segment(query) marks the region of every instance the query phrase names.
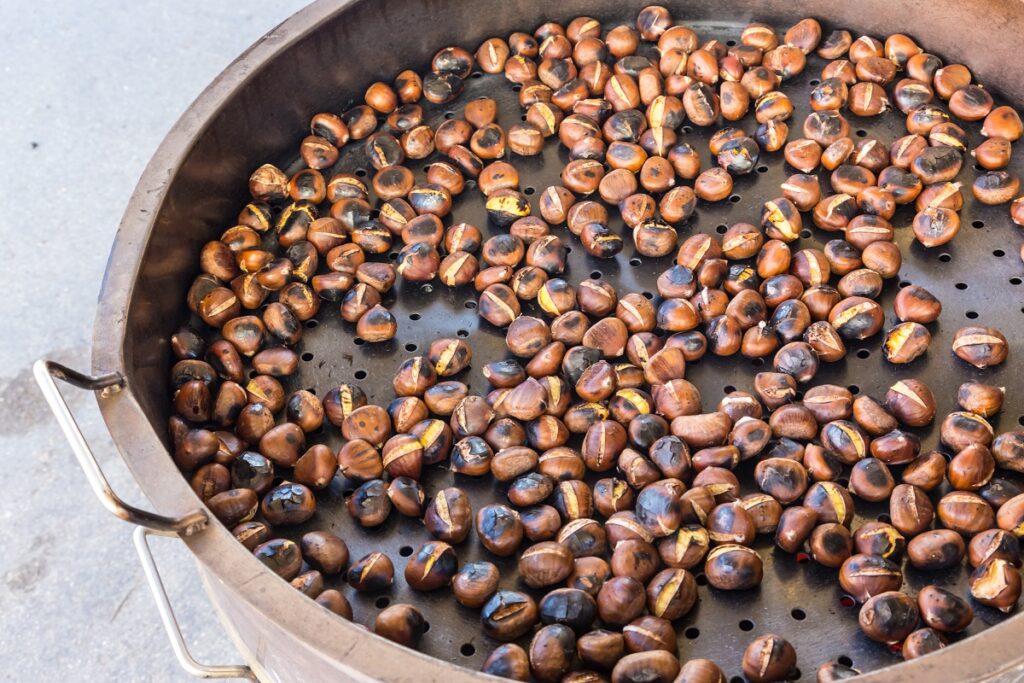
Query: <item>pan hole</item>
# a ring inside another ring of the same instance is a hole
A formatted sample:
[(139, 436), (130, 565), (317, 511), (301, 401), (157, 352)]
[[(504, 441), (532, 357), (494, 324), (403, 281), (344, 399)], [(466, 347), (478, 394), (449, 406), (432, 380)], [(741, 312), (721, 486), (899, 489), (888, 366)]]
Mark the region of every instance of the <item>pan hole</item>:
[(470, 657), (474, 655), (476, 651), (474, 646), (470, 643), (464, 643), (460, 648), (460, 653), (466, 657)]
[(600, 271), (595, 270), (590, 273), (590, 278), (593, 279), (600, 279), (602, 276), (602, 272)]
[(965, 315), (968, 319), (977, 319), (979, 316), (978, 312), (972, 311), (967, 311)]
[(632, 266), (637, 267), (641, 265), (642, 265), (642, 260), (638, 258), (634, 257), (629, 260), (629, 264)]
[(413, 552), (413, 548), (410, 546), (402, 546), (399, 550), (399, 554), (403, 557), (411, 556)]
[(791, 676), (788, 680), (793, 681), (797, 681), (802, 677), (802, 673), (799, 668), (795, 668)]
[(756, 172), (762, 174), (768, 172), (769, 169), (768, 166), (762, 165), (757, 167)]
[(424, 633), (429, 632), (431, 626), (429, 622), (424, 622)]
[(374, 603), (376, 607), (382, 609), (388, 607), (390, 603), (390, 599), (385, 596), (381, 596), (376, 599)]
[(314, 356), (314, 354), (310, 352), (306, 352), (301, 355), (301, 359), (304, 361), (308, 362), (313, 360)]
[(398, 252), (389, 252), (388, 257), (389, 260), (393, 261), (397, 261), (399, 254)]
[(904, 280), (900, 281), (898, 285), (900, 289), (910, 286), (912, 283), (908, 281)]
[(862, 129), (858, 129), (855, 134), (859, 137), (866, 137), (867, 135), (867, 131)]
[(415, 344), (413, 343), (409, 343), (405, 345), (405, 350), (409, 352), (415, 352), (418, 348), (419, 347)]
[(1017, 277), (1014, 277), (1009, 280), (1010, 284), (1013, 285), (1020, 285), (1022, 282), (1021, 278)]
[(887, 514), (884, 513), (877, 516), (877, 521), (887, 524), (891, 524), (891, 517)]
[(707, 586), (708, 582), (706, 575), (703, 573), (698, 573), (695, 577), (696, 583), (701, 586)]
[(809, 85), (814, 86), (820, 85), (820, 80), (818, 79), (812, 79), (809, 81)]
[(765, 362), (763, 358), (758, 357), (753, 359), (752, 360), (751, 362), (753, 366), (758, 368), (763, 367)]
[(1024, 415), (1021, 416), (1017, 418), (1019, 419), (1017, 420), (1019, 425), (1024, 426)]
[(791, 611), (791, 615), (793, 619), (800, 621), (805, 620), (807, 615), (805, 611), (800, 608), (796, 608)]
[(572, 247), (567, 246), (566, 249), (566, 253), (567, 255), (572, 253)]
[(305, 326), (310, 329), (316, 328), (319, 324), (319, 322), (315, 319), (311, 319), (305, 322)]
[(469, 336), (469, 332), (467, 330), (463, 329), (459, 329), (458, 331), (457, 329), (457, 336), (461, 338), (466, 338)]
[(367, 170), (362, 168), (360, 168), (355, 171), (355, 175), (359, 177), (365, 177), (367, 174)]
[(250, 370), (248, 374), (249, 379), (251, 379), (257, 376), (257, 374), (258, 374), (256, 370)]
[(963, 282), (959, 282), (955, 284), (956, 289), (961, 290), (965, 290), (968, 288), (968, 284)]
[(455, 116), (454, 112), (450, 111), (448, 111), (444, 113), (444, 117), (446, 120), (450, 120), (454, 118)]
[(521, 84), (516, 84), (512, 86), (512, 90), (515, 92), (520, 92), (522, 88)]
[(973, 228), (978, 229), (984, 228), (985, 224), (982, 220), (976, 220), (971, 222), (971, 224)]
[(535, 188), (531, 186), (529, 186), (524, 189), (524, 193), (527, 195), (533, 195), (535, 192)]
[(413, 313), (409, 315), (410, 320), (417, 321), (421, 319), (421, 314), (417, 313)]
[(857, 351), (857, 357), (861, 359), (865, 359), (869, 358), (871, 354), (870, 350), (866, 349), (861, 349)]
[(717, 226), (716, 227), (716, 232), (719, 234), (724, 234), (728, 231), (728, 226), (722, 224)]
[(692, 133), (693, 131), (692, 127), (688, 125), (686, 125), (682, 127), (682, 131), (687, 134)]
[(808, 229), (803, 229), (800, 234), (801, 238), (807, 239), (811, 237), (812, 236), (812, 232)]
[(475, 189), (477, 185), (476, 181), (472, 179), (470, 179), (465, 182), (465, 187), (470, 190)]
[(695, 627), (688, 627), (684, 632), (684, 636), (688, 639), (693, 640), (698, 638), (700, 634), (700, 630)]
[(725, 394), (729, 394), (737, 390), (736, 389), (735, 387), (731, 385), (727, 385), (723, 387), (723, 391)]
[(808, 562), (810, 558), (808, 554), (803, 552), (798, 552), (795, 556), (796, 562), (800, 564), (804, 564)]
[(739, 628), (743, 631), (748, 632), (754, 630), (754, 623), (748, 619), (744, 619), (739, 622)]
[(849, 667), (852, 667), (853, 663), (853, 659), (845, 655), (842, 655), (837, 658), (837, 662), (841, 665)]
[(527, 121), (527, 117), (524, 113), (522, 116), (521, 114), (521, 121)]
[(465, 305), (465, 308), (470, 309), (474, 309), (478, 306), (475, 300), (467, 300), (464, 305)]
[(855, 606), (855, 601), (852, 597), (847, 595), (841, 596), (839, 601), (842, 606), (846, 608), (851, 608)]
[(736, 41), (732, 39), (726, 41), (726, 45), (730, 47), (736, 46)]
[(311, 388), (306, 389), (306, 391), (314, 395), (317, 393), (315, 388), (313, 387), (309, 387)]
[(851, 394), (855, 395), (859, 394), (860, 390), (859, 386), (855, 385), (851, 385), (847, 388), (851, 393)]
[(849, 488), (849, 481), (847, 478), (843, 477), (836, 480), (835, 481), (837, 484), (845, 488)]
[(433, 292), (434, 287), (430, 284), (424, 284), (420, 286), (420, 291), (425, 294), (429, 294)]
[(742, 677), (739, 676), (735, 676), (729, 679), (729, 683), (746, 683), (746, 679)]
[(478, 79), (482, 77), (484, 73), (477, 71), (476, 71), (471, 74), (471, 78)]
[(951, 262), (952, 258), (951, 254), (947, 253), (941, 253), (938, 258), (942, 262), (946, 263)]
[(1005, 256), (1005, 252), (1001, 249), (997, 249), (992, 252), (994, 257), (1000, 258), (1004, 256)]
[(355, 379), (360, 380), (364, 380), (367, 376), (367, 372), (364, 370), (357, 370), (354, 374)]
[(741, 195), (736, 194), (729, 196), (729, 201), (734, 204), (739, 203), (742, 199)]
[(642, 294), (645, 298), (649, 300), (653, 300), (654, 296), (653, 293), (649, 292), (650, 291), (646, 291), (642, 292)]

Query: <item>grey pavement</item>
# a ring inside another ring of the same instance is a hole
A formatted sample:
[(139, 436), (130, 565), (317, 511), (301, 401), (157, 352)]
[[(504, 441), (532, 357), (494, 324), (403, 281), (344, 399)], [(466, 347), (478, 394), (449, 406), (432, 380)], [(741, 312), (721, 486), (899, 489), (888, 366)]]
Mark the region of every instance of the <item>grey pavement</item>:
[[(131, 544), (130, 527), (105, 513), (93, 496), (31, 379), (30, 363), (44, 355), (87, 370), (96, 296), (120, 215), (146, 162), (172, 124), (201, 90), (241, 51), (304, 4), (299, 0), (224, 2), (137, 0), (53, 0), (31, 3), (4, 0), (0, 60), (0, 235), (7, 251), (0, 308), (0, 447), (4, 476), (0, 481), (0, 664), (5, 680), (48, 681), (189, 681), (174, 659)], [(235, 663), (239, 659), (211, 613), (188, 554), (172, 541), (156, 539), (155, 552), (184, 631), (198, 659), (210, 663)], [(143, 503), (131, 477), (115, 455), (91, 396), (70, 394), (70, 402), (115, 489), (132, 502)]]

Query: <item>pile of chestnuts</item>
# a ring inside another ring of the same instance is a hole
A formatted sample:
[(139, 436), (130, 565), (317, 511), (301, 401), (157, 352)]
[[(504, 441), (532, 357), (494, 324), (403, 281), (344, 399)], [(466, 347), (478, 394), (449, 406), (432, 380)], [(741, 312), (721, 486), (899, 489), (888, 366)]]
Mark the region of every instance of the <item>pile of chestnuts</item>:
[[(697, 588), (697, 572), (717, 591), (754, 590), (765, 574), (754, 539), (770, 536), (778, 548), (834, 570), (866, 636), (913, 659), (943, 647), (972, 623), (975, 604), (1011, 612), (1021, 596), (1019, 539), (1024, 530), (1024, 430), (997, 434), (989, 420), (1001, 411), (1005, 390), (974, 378), (959, 386), (956, 411), (940, 416), (930, 386), (902, 369), (927, 354), (943, 305), (918, 284), (900, 288), (889, 325), (880, 298), (903, 264), (892, 221), (899, 206), (913, 204), (912, 235), (927, 249), (956, 238), (965, 201), (1010, 205), (1012, 220), (1024, 225), (1019, 179), (1005, 170), (1024, 126), (1013, 108), (998, 105), (963, 64), (946, 64), (903, 34), (879, 40), (805, 19), (783, 32), (752, 22), (734, 42), (706, 41), (662, 6), (648, 6), (628, 25), (607, 26), (588, 16), (486, 40), (475, 52), (448, 46), (435, 54), (425, 75), (410, 70), (366, 88), (363, 105), (314, 115), (299, 151), (304, 166), (291, 176), (267, 163), (248, 179), (252, 200), (222, 235), (203, 246), (187, 301), (193, 320), (172, 336), (173, 458), (212, 513), (269, 568), (335, 615), (354, 618), (340, 581), (359, 593), (387, 592), (398, 573), (413, 591), (449, 591), (462, 608), (479, 612), (481, 632), (496, 642), (483, 671), (515, 680), (714, 683), (726, 676), (711, 660), (680, 658), (675, 622), (715, 594)], [(398, 280), (474, 291), (481, 328), (504, 335), (507, 358), (478, 358), (467, 338), (441, 338), (394, 368), (392, 402), (374, 406), (356, 383), (288, 393), (307, 321), (338, 312), (359, 340), (375, 345), (394, 339), (400, 327), (387, 305)], [(286, 532), (316, 515), (318, 495), (339, 475), (353, 484), (346, 511), (362, 528), (379, 527), (394, 513), (421, 520), (430, 539), (399, 560), (377, 550), (351, 559), (346, 541), (329, 531)], [(735, 177), (752, 173), (767, 154), (780, 154), (795, 171), (756, 215), (717, 234), (691, 221), (700, 204), (728, 200)], [(591, 258), (614, 258), (630, 238), (637, 254), (662, 263), (656, 295), (620, 291), (601, 278), (569, 279), (566, 254), (576, 239)], [(876, 339), (894, 375), (884, 396), (814, 381), (822, 365), (844, 360), (850, 343)], [(771, 365), (711, 406), (687, 377), (687, 366), (706, 354), (764, 359)], [(990, 321), (957, 329), (949, 352), (975, 377), (1007, 361), (1010, 342)], [(452, 106), (477, 70), (517, 88), (523, 121), (503, 129), (494, 99), (477, 98), (435, 127), (426, 122), (434, 106)], [(743, 653), (742, 673), (752, 683), (786, 680), (797, 671), (797, 653), (784, 634), (757, 634)], [(540, 155), (549, 140), (567, 154), (559, 182), (532, 196), (522, 190), (516, 159)], [(492, 478), (506, 496), (476, 510), (458, 485), (428, 492), (420, 481), (426, 469), (444, 467), (458, 477)], [(375, 617), (374, 632), (414, 648), (428, 627), (417, 606), (393, 603)], [(932, 584), (913, 595), (903, 590), (904, 560), (918, 572), (941, 571), (967, 562), (972, 569), (969, 597)], [(852, 140), (847, 117), (894, 116), (905, 115), (905, 137)], [(825, 63), (798, 128), (785, 85), (816, 57)], [(516, 558), (519, 586), (502, 589), (496, 564), (458, 559), (471, 531), (490, 555)], [(444, 220), (477, 189), (488, 215), (488, 228)], [(360, 148), (373, 168), (372, 178), (333, 170), (345, 148)], [(710, 168), (688, 139), (683, 126), (714, 127)], [(889, 505), (888, 520), (855, 523), (857, 500)], [(969, 152), (981, 169), (967, 198), (956, 178)], [(474, 395), (460, 378), (475, 363), (492, 390)], [(855, 672), (842, 662), (824, 662), (818, 681), (840, 680)], [(962, 124), (980, 121), (986, 142), (970, 151)], [(832, 236), (821, 249), (797, 244), (811, 226)], [(325, 429), (338, 431), (345, 442), (337, 452), (320, 439)], [(940, 443), (926, 448), (916, 430), (934, 425)], [(742, 483), (734, 470), (747, 461), (754, 476)], [(408, 164), (430, 159), (422, 178)], [(612, 228), (615, 210), (630, 234)]]

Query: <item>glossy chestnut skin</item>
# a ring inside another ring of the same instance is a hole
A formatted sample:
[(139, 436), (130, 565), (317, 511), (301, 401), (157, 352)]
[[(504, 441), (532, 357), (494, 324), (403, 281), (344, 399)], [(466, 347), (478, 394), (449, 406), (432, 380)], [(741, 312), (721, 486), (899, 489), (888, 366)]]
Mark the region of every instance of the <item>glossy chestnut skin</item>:
[(860, 610), (859, 619), (861, 630), (872, 640), (888, 644), (901, 643), (919, 624), (919, 612), (915, 601), (908, 595), (895, 591), (888, 591), (875, 596), (866, 601)]
[(721, 590), (743, 590), (755, 587), (760, 584), (763, 574), (763, 564), (757, 552), (748, 547), (732, 544), (725, 544), (714, 547), (709, 554), (705, 564), (704, 571), (710, 585)]
[(530, 668), (528, 654), (519, 645), (512, 643), (505, 643), (495, 648), (485, 661), (482, 667), (482, 672), (503, 678), (519, 681), (528, 681), (530, 677)]
[(938, 586), (930, 585), (921, 589), (918, 593), (918, 606), (922, 621), (928, 626), (943, 633), (955, 633), (963, 630), (969, 626), (973, 619), (973, 611), (968, 602), (954, 593)]
[(1021, 562), (1020, 555), (1020, 545), (1016, 536), (1011, 533), (1001, 529), (990, 529), (972, 537), (968, 545), (968, 560), (972, 567), (980, 566), (989, 560), (998, 558), (1006, 560), (1015, 566), (1019, 566)]
[(946, 642), (944, 637), (937, 630), (930, 628), (921, 628), (909, 634), (903, 643), (901, 651), (905, 660), (910, 660), (936, 651), (945, 647)]
[(597, 615), (597, 606), (594, 597), (582, 589), (576, 588), (558, 588), (549, 592), (540, 600), (539, 607), (540, 619), (543, 624), (560, 624), (568, 627), (578, 634), (584, 634), (590, 630)]
[(906, 540), (898, 530), (890, 524), (876, 521), (866, 523), (856, 529), (854, 536), (855, 549), (857, 553), (877, 556), (889, 560), (897, 561), (901, 558), (906, 546)]
[(471, 562), (463, 565), (454, 576), (451, 583), (453, 595), (460, 604), (470, 608), (480, 608), (497, 590), (500, 576), (497, 567), (489, 562)]
[(935, 571), (945, 569), (959, 564), (963, 559), (965, 552), (965, 542), (959, 534), (949, 529), (937, 529), (924, 532), (911, 538), (907, 546), (907, 555), (911, 563), (915, 568), (926, 571)]
[(515, 640), (530, 630), (538, 619), (538, 609), (534, 600), (524, 593), (513, 591), (497, 591), (484, 605), (481, 611), (481, 623), (484, 633), (490, 637), (503, 641)]
[(378, 614), (374, 626), (374, 632), (401, 645), (415, 648), (426, 629), (426, 622), (419, 610), (411, 605), (398, 603), (387, 607)]
[(779, 635), (767, 634), (756, 639), (749, 644), (744, 652), (742, 668), (747, 679), (753, 683), (768, 683), (787, 680), (796, 668), (797, 660), (796, 651), (790, 643)]
[(308, 532), (302, 536), (300, 547), (304, 560), (315, 568), (327, 575), (336, 574), (346, 569), (349, 561), (349, 550), (343, 539), (328, 531), (318, 530)]
[(361, 592), (380, 592), (386, 590), (392, 585), (394, 577), (394, 567), (389, 557), (383, 553), (374, 551), (370, 553), (353, 563), (350, 567), (347, 574), (347, 580), (350, 586)]
[(992, 558), (977, 567), (971, 576), (971, 584), (970, 588), (971, 596), (979, 603), (996, 608), (1004, 612), (1010, 612), (1015, 608), (1021, 594), (1021, 578), (1019, 570), (1009, 561), (998, 558)]
[(842, 524), (834, 523), (825, 523), (815, 528), (812, 532), (808, 541), (808, 545), (811, 556), (815, 561), (827, 567), (838, 568), (851, 556), (853, 548), (853, 540), (848, 528)]

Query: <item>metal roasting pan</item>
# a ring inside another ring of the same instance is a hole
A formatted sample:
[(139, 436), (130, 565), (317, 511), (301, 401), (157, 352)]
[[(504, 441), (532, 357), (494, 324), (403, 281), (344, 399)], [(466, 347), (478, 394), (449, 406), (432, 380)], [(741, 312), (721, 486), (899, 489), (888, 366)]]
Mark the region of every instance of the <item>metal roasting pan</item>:
[[(360, 623), (369, 624), (386, 601), (418, 604), (431, 626), (418, 651), (401, 648), (325, 611), (272, 574), (209, 515), (167, 454), (169, 334), (185, 321), (184, 294), (197, 269), (199, 247), (228, 227), (248, 196), (246, 180), (253, 169), (268, 160), (294, 172), (297, 148), (312, 112), (346, 110), (373, 79), (389, 80), (403, 68), (425, 69), (434, 50), (453, 43), (474, 50), (484, 38), (587, 14), (610, 25), (633, 22), (643, 4), (598, 0), (545, 3), (522, 0), (324, 0), (306, 8), (263, 37), (224, 71), (182, 116), (149, 163), (123, 216), (98, 301), (91, 377), (40, 360), (35, 373), (94, 488), (113, 514), (137, 524), (136, 541), (176, 653), (190, 674), (206, 677), (255, 677), (267, 681), (332, 680), (458, 683), (486, 679), (476, 671), (495, 644), (480, 633), (478, 611), (461, 608), (447, 591), (415, 595), (401, 580), (405, 549), (427, 539), (420, 522), (393, 515), (383, 527), (369, 533), (356, 529), (341, 505), (348, 486), (340, 477), (323, 496), (308, 528), (330, 528), (347, 540), (354, 559), (373, 549), (384, 550), (397, 564), (394, 590), (366, 598), (344, 587)], [(910, 663), (860, 634), (854, 609), (843, 606), (834, 571), (794, 560), (763, 539), (756, 545), (765, 560), (765, 581), (759, 590), (724, 595), (702, 585), (698, 606), (677, 624), (681, 658), (711, 657), (738, 683), (743, 648), (753, 637), (769, 631), (785, 635), (797, 648), (802, 681), (812, 681), (819, 663), (844, 656), (864, 671), (863, 682), (1007, 681), (1024, 679), (1024, 620), (979, 606), (968, 639)], [(1008, 387), (1006, 407), (994, 424), (1001, 431), (1024, 424), (1024, 395), (1014, 375), (1024, 324), (1020, 238), (1004, 207), (984, 207), (969, 201), (962, 215), (963, 229), (951, 245), (930, 251), (910, 242), (909, 228), (896, 231), (905, 259), (898, 281), (923, 285), (942, 299), (944, 307), (928, 356), (896, 371), (881, 358), (877, 338), (853, 345), (846, 361), (824, 367), (814, 382), (836, 382), (878, 396), (899, 376), (924, 378), (936, 394), (941, 416), (954, 408), (956, 387), (971, 376)], [(1024, 60), (1017, 47), (1024, 5), (1016, 0), (860, 2), (696, 0), (667, 3), (676, 21), (693, 25), (703, 38), (736, 39), (748, 20), (769, 22), (783, 30), (805, 16), (817, 17), (824, 26), (879, 36), (909, 32), (931, 53), (968, 64), (980, 82), (1011, 104), (1024, 89)], [(400, 325), (397, 338), (383, 346), (358, 345), (332, 306), (324, 306), (299, 348), (307, 360), (286, 389), (315, 388), (322, 392), (342, 381), (359, 382), (376, 403), (391, 400), (390, 378), (399, 361), (439, 336), (469, 336), (477, 360), (503, 356), (503, 333), (478, 320), (471, 287), (453, 291), (435, 283), (434, 292), (400, 284), (390, 301)], [(180, 537), (194, 555), (207, 592), (246, 665), (209, 668), (190, 659), (145, 543), (149, 532)], [(56, 378), (94, 392), (114, 442), (158, 515), (128, 507), (111, 492), (57, 388)], [(779, 194), (779, 184), (789, 173), (778, 153), (762, 156), (763, 170), (737, 180), (734, 200), (700, 207), (679, 237), (756, 217), (763, 201)], [(655, 278), (671, 259), (638, 259), (630, 245), (612, 262), (590, 259), (562, 226), (557, 229), (573, 247), (567, 277), (574, 284), (598, 271), (620, 291), (654, 291)], [(1010, 362), (994, 370), (976, 372), (949, 354), (952, 333), (970, 318), (1002, 328), (1012, 345)], [(750, 389), (758, 367), (748, 359), (708, 357), (686, 371), (712, 406), (727, 387)], [(499, 101), (502, 125), (511, 125), (520, 114), (511, 85), (499, 75), (467, 79), (467, 94), (450, 108), (428, 107), (431, 124), (470, 98), (486, 93)], [(526, 186), (538, 192), (558, 178), (560, 149), (549, 143), (543, 157), (514, 160)], [(812, 56), (806, 71), (784, 87), (797, 107), (794, 123), (808, 113), (807, 93), (823, 62)], [(869, 121), (850, 116), (851, 130), (890, 142), (903, 132), (899, 115)], [(964, 569), (929, 575), (905, 568), (906, 591), (934, 582), (966, 594)], [(487, 226), (479, 193), (470, 189), (455, 202), (455, 219)], [(475, 508), (504, 496), (495, 482), (459, 481), (470, 493)], [(428, 495), (452, 480), (452, 473), (437, 468), (424, 477)], [(367, 167), (359, 152), (346, 149), (338, 166), (350, 171)], [(488, 555), (472, 538), (457, 549), (462, 562)], [(477, 361), (464, 378), (475, 394), (487, 391)], [(499, 561), (505, 589), (516, 584), (513, 561)], [(706, 154), (709, 129), (683, 135)], [(874, 518), (886, 509), (856, 501), (859, 517)], [(829, 235), (806, 232), (800, 246), (824, 243)], [(890, 281), (882, 301), (888, 313), (898, 282)], [(340, 437), (333, 428), (317, 439), (337, 447)], [(893, 222), (898, 227), (910, 224), (906, 206)], [(926, 447), (937, 440), (937, 428), (923, 432)], [(967, 162), (960, 179), (970, 182), (975, 172)], [(1020, 176), (1024, 166), (1019, 155), (1012, 169)], [(978, 142), (976, 125), (969, 127), (973, 146)], [(308, 527), (287, 530), (294, 538)]]

